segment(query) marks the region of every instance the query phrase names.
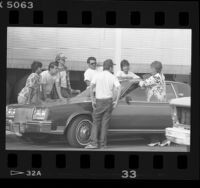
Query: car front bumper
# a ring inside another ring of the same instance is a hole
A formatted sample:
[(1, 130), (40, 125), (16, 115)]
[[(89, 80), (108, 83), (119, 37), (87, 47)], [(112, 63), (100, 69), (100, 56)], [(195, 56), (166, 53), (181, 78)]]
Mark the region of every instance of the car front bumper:
[(21, 135), (24, 133), (51, 133), (56, 132), (51, 130), (52, 124), (52, 122), (50, 121), (35, 121), (19, 122), (15, 122), (11, 119), (6, 119), (6, 131), (10, 131), (15, 133), (15, 134), (20, 136)]

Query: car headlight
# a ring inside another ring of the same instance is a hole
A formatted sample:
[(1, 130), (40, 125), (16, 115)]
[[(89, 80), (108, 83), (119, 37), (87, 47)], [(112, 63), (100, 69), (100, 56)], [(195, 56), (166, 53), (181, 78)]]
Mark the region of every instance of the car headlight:
[(45, 120), (47, 116), (48, 112), (49, 111), (45, 108), (35, 108), (33, 114), (33, 120)]
[(10, 118), (14, 118), (16, 110), (15, 108), (6, 106), (6, 117)]
[(171, 108), (171, 115), (173, 123), (173, 125), (176, 125), (178, 122), (177, 111), (176, 106), (172, 105)]

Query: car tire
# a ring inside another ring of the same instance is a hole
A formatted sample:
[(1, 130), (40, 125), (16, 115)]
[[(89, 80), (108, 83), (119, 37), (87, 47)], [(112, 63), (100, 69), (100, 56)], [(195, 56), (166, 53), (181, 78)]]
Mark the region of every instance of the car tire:
[(80, 148), (84, 147), (89, 144), (90, 140), (91, 131), (92, 127), (92, 119), (87, 116), (81, 115), (74, 119), (70, 124), (65, 133), (65, 136), (69, 145), (73, 147), (82, 147)]

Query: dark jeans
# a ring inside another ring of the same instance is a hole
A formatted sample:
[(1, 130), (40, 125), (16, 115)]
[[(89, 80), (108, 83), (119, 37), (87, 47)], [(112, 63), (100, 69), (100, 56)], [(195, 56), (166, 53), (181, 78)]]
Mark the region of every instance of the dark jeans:
[(96, 102), (96, 109), (94, 109), (93, 116), (93, 125), (91, 133), (91, 144), (97, 145), (99, 141), (100, 146), (101, 145), (106, 145), (107, 141), (107, 130), (110, 123), (111, 116), (113, 107), (112, 108), (113, 99), (111, 98), (107, 99), (97, 99)]

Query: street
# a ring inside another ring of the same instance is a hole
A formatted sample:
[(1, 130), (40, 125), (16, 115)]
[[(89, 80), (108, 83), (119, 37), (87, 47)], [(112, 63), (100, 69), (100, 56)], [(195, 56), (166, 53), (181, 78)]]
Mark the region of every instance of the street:
[[(71, 147), (64, 142), (64, 140), (53, 140), (47, 143), (41, 144), (35, 143), (28, 141), (27, 142), (20, 139), (14, 134), (10, 132), (6, 132), (6, 149), (9, 150), (38, 150), (45, 151), (50, 150), (67, 151), (71, 150), (76, 151), (85, 151), (87, 150), (83, 148), (75, 148)], [(107, 147), (103, 149), (95, 149), (95, 151), (137, 151), (164, 152), (187, 152), (188, 150), (186, 146), (180, 145), (175, 145), (173, 144), (169, 146), (163, 147), (157, 146), (153, 147), (149, 147), (145, 141), (141, 139), (136, 139), (138, 140), (119, 142), (120, 141), (115, 141), (109, 142)], [(90, 150), (91, 149), (86, 149), (88, 150)]]

